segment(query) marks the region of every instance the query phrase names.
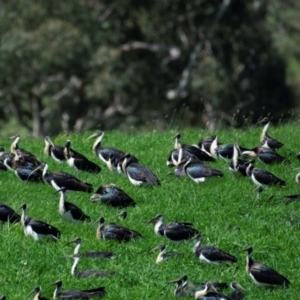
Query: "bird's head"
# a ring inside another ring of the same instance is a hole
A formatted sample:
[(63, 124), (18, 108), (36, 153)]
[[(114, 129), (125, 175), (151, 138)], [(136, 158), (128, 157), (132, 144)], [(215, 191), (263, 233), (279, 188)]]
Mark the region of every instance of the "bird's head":
[(30, 295), (32, 295), (34, 293), (40, 293), (41, 291), (41, 287), (40, 286), (36, 286), (33, 290), (31, 290), (29, 294), (28, 294), (26, 299), (28, 299)]
[(160, 221), (163, 221), (163, 215), (161, 214), (156, 215), (154, 218), (150, 219), (147, 223), (146, 221), (146, 224), (155, 224)]
[(101, 141), (104, 136), (104, 132), (100, 130), (98, 131), (95, 133), (91, 135), (87, 138), (86, 138), (84, 142), (88, 141), (89, 140), (97, 137), (101, 137)]
[(122, 211), (115, 216), (117, 216), (123, 218), (121, 219), (126, 219), (127, 215), (127, 212), (124, 210)]
[(65, 246), (66, 246), (73, 243), (80, 244), (82, 240), (80, 239), (82, 238), (77, 237), (76, 238), (65, 244)]
[(164, 251), (162, 250), (166, 249), (166, 245), (165, 244), (161, 244), (157, 246), (150, 250), (150, 252), (153, 252), (157, 250)]

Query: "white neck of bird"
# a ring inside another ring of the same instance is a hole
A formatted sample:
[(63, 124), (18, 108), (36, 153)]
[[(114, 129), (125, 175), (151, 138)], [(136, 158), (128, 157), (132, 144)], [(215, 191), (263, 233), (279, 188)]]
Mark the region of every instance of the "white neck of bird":
[(94, 143), (92, 148), (94, 152), (95, 152), (98, 147), (101, 146), (101, 143), (104, 136), (104, 134), (102, 134), (98, 137), (97, 137), (96, 141)]
[(53, 299), (58, 299), (61, 293), (61, 288), (63, 287), (59, 286), (61, 287), (56, 286), (56, 287), (53, 294)]
[(76, 256), (79, 252), (79, 248), (80, 250), (81, 244), (79, 243), (75, 246), (74, 253)]
[(4, 164), (10, 171), (14, 171), (13, 168), (10, 167), (7, 162), (8, 160), (8, 158), (5, 158), (3, 164), (4, 162)]
[(23, 208), (22, 211), (21, 219), (21, 223), (24, 227), (25, 221), (28, 217), (27, 213), (27, 209)]
[(179, 147), (178, 154), (178, 158), (177, 165), (179, 165), (182, 160), (183, 152), (183, 151), (182, 147)]
[(237, 147), (235, 144), (233, 147), (233, 158), (232, 156), (233, 166), (236, 171), (237, 167), (238, 153), (238, 151)]
[(219, 158), (217, 156), (216, 150), (218, 146), (218, 141), (217, 137), (216, 137), (211, 144), (210, 149), (211, 156), (215, 158)]
[(163, 218), (161, 218), (163, 217), (159, 218), (154, 227), (154, 229), (157, 235), (158, 233), (160, 228), (163, 224)]
[(49, 164), (45, 164), (42, 174), (43, 177), (47, 174), (49, 166), (47, 165)]
[(193, 252), (196, 253), (197, 249), (200, 247), (201, 243), (201, 239), (199, 239), (195, 244), (193, 248)]
[(174, 149), (178, 149), (181, 145), (181, 141), (180, 137), (177, 137), (175, 138)]
[(18, 143), (20, 139), (20, 137), (16, 137), (12, 144), (11, 145), (11, 151), (12, 153), (16, 153), (16, 149), (20, 148), (18, 147)]
[(71, 269), (71, 274), (74, 276), (76, 272), (77, 266), (79, 262), (80, 258), (78, 257), (74, 257), (73, 260), (74, 258), (74, 262)]
[(268, 122), (263, 128), (260, 138), (261, 143), (265, 138), (267, 134), (268, 128), (270, 124), (270, 122)]

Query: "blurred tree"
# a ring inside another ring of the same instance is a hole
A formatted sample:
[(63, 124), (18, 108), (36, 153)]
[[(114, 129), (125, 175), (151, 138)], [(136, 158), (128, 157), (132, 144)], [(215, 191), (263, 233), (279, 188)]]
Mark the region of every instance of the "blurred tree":
[[(190, 2), (179, 0), (142, 1), (134, 0), (103, 1), (97, 0), (52, 1), (24, 0), (0, 1), (0, 117), (4, 121), (14, 117), (36, 137), (48, 134), (56, 134), (61, 131), (80, 131), (100, 126), (104, 129), (120, 128), (125, 129), (132, 125), (158, 126), (164, 128), (170, 124), (175, 112), (185, 111), (184, 117), (178, 112), (178, 118), (184, 118), (181, 124), (198, 126), (206, 123), (213, 130), (219, 121), (240, 126), (247, 115), (256, 118), (270, 113), (278, 118), (294, 107), (294, 96), (286, 82), (296, 87), (290, 71), (286, 72), (286, 64), (291, 65), (291, 61), (284, 57), (279, 26), (288, 27), (289, 23), (288, 14), (277, 22), (277, 9), (295, 9), (296, 1), (289, 0), (286, 4), (280, 1), (254, 0), (248, 1), (230, 0), (197, 0)], [(297, 60), (297, 49), (292, 56)], [(297, 28), (296, 16), (293, 27)]]

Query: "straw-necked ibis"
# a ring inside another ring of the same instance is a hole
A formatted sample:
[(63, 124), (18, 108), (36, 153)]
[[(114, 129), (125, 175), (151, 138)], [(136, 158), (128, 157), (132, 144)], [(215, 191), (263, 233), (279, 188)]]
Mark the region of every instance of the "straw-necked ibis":
[(22, 209), (21, 221), (21, 225), (22, 223), (24, 229), (24, 233), (26, 236), (30, 236), (36, 241), (42, 240), (46, 238), (53, 239), (51, 240), (57, 241), (60, 237), (61, 234), (59, 230), (55, 227), (50, 225), (45, 222), (33, 219), (28, 217), (27, 212), (27, 206), (25, 203), (21, 205), (20, 209)]
[(69, 191), (80, 191), (89, 193), (92, 192), (93, 188), (91, 184), (84, 182), (80, 180), (76, 177), (68, 173), (58, 171), (48, 172), (48, 168), (49, 168), (48, 164), (44, 163), (37, 168), (33, 171), (33, 172), (37, 170), (38, 169), (42, 169), (43, 171), (42, 173), (43, 179), (46, 183), (52, 186), (55, 190), (59, 190), (63, 187), (64, 187)]
[(78, 206), (70, 202), (66, 202), (66, 193), (67, 189), (63, 186), (61, 189), (55, 192), (55, 193), (59, 192), (60, 193), (59, 208), (58, 210), (63, 219), (69, 222), (75, 223), (86, 222), (90, 222), (90, 217), (83, 212)]
[(278, 273), (278, 272), (264, 264), (257, 262), (252, 259), (253, 250), (252, 246), (248, 247), (243, 251), (247, 251), (246, 264), (246, 270), (256, 285), (261, 286), (281, 286), (288, 287), (290, 283), (290, 281), (284, 276)]
[(99, 217), (94, 223), (94, 224), (99, 223), (97, 230), (97, 238), (106, 240), (111, 239), (119, 241), (119, 242), (123, 241), (127, 242), (133, 239), (142, 237), (142, 235), (136, 231), (116, 224), (114, 223), (110, 223), (106, 225), (105, 224), (105, 220), (103, 217)]
[(92, 195), (90, 199), (92, 203), (93, 202), (101, 201), (103, 203), (110, 206), (123, 208), (129, 206), (135, 206), (135, 201), (129, 196), (125, 193), (125, 191), (120, 188), (119, 188), (114, 184), (104, 184), (99, 187), (94, 195)]
[(236, 263), (237, 262), (237, 258), (230, 254), (216, 247), (212, 246), (205, 246), (201, 245), (202, 240), (202, 236), (199, 234), (193, 238), (197, 241), (194, 246), (193, 249), (194, 254), (199, 258), (201, 262), (212, 264), (218, 264), (226, 262)]
[(160, 236), (164, 236), (170, 240), (176, 242), (184, 240), (192, 239), (195, 235), (199, 233), (200, 232), (192, 227), (192, 223), (186, 222), (181, 222), (175, 221), (167, 223), (164, 223), (162, 214), (159, 214), (147, 222), (147, 224), (154, 224), (154, 231), (156, 235)]

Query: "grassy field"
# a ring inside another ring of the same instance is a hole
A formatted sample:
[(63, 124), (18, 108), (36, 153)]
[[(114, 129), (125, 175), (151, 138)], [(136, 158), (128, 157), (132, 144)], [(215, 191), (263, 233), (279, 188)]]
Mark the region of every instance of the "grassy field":
[[(62, 235), (60, 242), (35, 242), (31, 237), (25, 237), (20, 224), (1, 226), (0, 275), (0, 294), (6, 295), (8, 299), (23, 299), (37, 285), (41, 285), (43, 296), (52, 298), (53, 288), (44, 288), (58, 279), (62, 279), (65, 289), (82, 289), (105, 286), (107, 291), (106, 299), (173, 299), (174, 285), (167, 282), (187, 273), (191, 282), (204, 282), (210, 280), (227, 281), (237, 280), (246, 290), (246, 299), (299, 299), (298, 269), (300, 261), (298, 236), (300, 227), (299, 201), (288, 203), (282, 196), (300, 193), (295, 181), (296, 172), (292, 169), (300, 166), (295, 154), (300, 150), (297, 123), (276, 127), (270, 126), (269, 133), (286, 145), (278, 152), (292, 161), (290, 165), (267, 165), (257, 162), (257, 167), (265, 168), (285, 180), (287, 184), (286, 188), (273, 187), (264, 191), (259, 199), (254, 191), (255, 185), (247, 178), (237, 178), (229, 172), (227, 163), (222, 160), (207, 164), (224, 171), (224, 178), (214, 178), (202, 184), (197, 185), (188, 178), (179, 179), (167, 174), (174, 171), (166, 166), (166, 160), (173, 147), (172, 138), (176, 132), (153, 132), (145, 134), (131, 133), (106, 132), (103, 144), (120, 148), (137, 156), (143, 164), (149, 166), (160, 179), (162, 186), (151, 188), (142, 188), (133, 186), (126, 177), (111, 173), (91, 151), (92, 141), (83, 142), (91, 132), (81, 135), (61, 135), (51, 139), (57, 144), (64, 144), (67, 139), (71, 139), (73, 148), (83, 153), (89, 158), (103, 167), (99, 175), (82, 172), (77, 175), (80, 179), (92, 183), (95, 190), (102, 184), (114, 183), (128, 194), (137, 202), (137, 207), (127, 208), (128, 216), (124, 221), (115, 217), (120, 210), (97, 203), (90, 203), (90, 194), (77, 192), (68, 194), (68, 200), (80, 206), (94, 220), (103, 215), (107, 222), (115, 222), (139, 231), (145, 238), (127, 243), (121, 243), (96, 239), (96, 226), (92, 226), (92, 222), (79, 225), (70, 224), (63, 221), (58, 213), (59, 194), (54, 195), (54, 189), (48, 185), (21, 182), (12, 172), (0, 172), (0, 200), (16, 209), (23, 203), (27, 203), (29, 216), (49, 223), (61, 229)], [(164, 214), (166, 222), (175, 220), (191, 222), (204, 236), (203, 243), (219, 247), (238, 257), (237, 264), (216, 266), (202, 264), (192, 252), (194, 240), (175, 244), (155, 235), (152, 225), (144, 224), (158, 213)], [(81, 259), (78, 270), (90, 269), (109, 270), (117, 271), (115, 276), (106, 278), (74, 279), (71, 275), (72, 259), (60, 258), (73, 252), (73, 245), (63, 246), (76, 237), (81, 237), (83, 241), (82, 251), (95, 249), (113, 251), (117, 258), (109, 260), (97, 260)], [(245, 262), (246, 252), (239, 252), (250, 244), (254, 249), (253, 258), (272, 267), (291, 280), (290, 289), (268, 289), (256, 287), (245, 271)], [(214, 132), (222, 143), (236, 143), (251, 148), (259, 144), (260, 127), (254, 127), (244, 131), (232, 130)], [(59, 170), (74, 173), (67, 165), (59, 165), (43, 154), (44, 141), (22, 138), (19, 147), (29, 150), (49, 163), (50, 171)], [(149, 253), (149, 250), (161, 243), (165, 243), (170, 251), (177, 251), (185, 254), (160, 264), (154, 263), (158, 253)], [(183, 130), (181, 142), (189, 144), (198, 143), (200, 138), (212, 134), (201, 130)], [(9, 150), (10, 140), (2, 140), (0, 144)]]

